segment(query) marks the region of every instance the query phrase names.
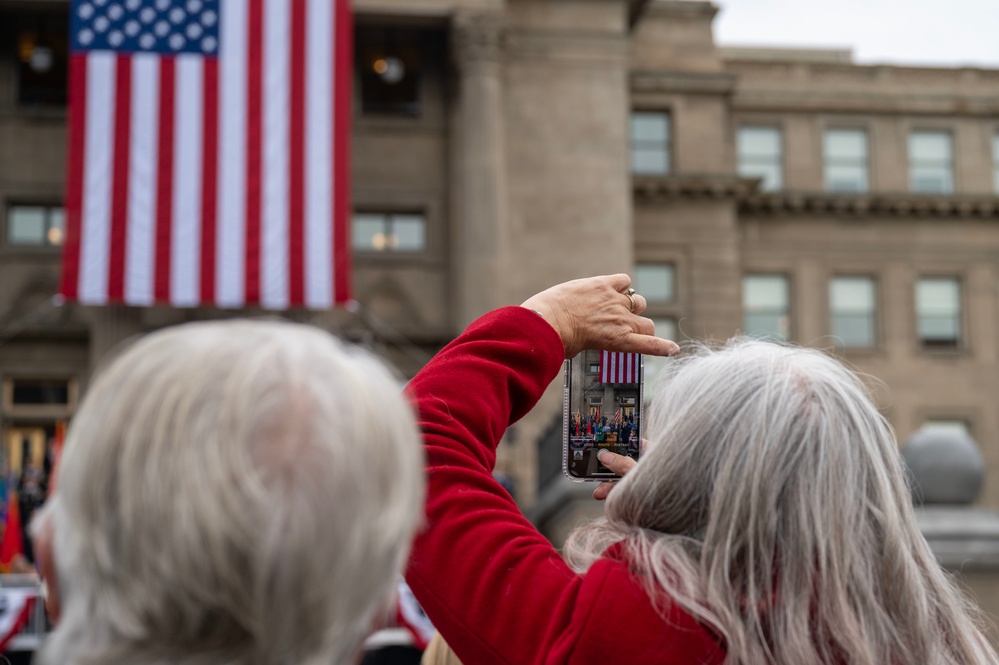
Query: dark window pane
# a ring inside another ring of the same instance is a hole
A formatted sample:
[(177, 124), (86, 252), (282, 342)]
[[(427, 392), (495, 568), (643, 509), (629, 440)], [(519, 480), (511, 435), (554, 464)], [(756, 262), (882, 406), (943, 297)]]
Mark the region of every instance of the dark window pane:
[(5, 9), (0, 12), (0, 43), (8, 45), (8, 52), (14, 62), (16, 82), (16, 102), (23, 106), (65, 106), (67, 99), (68, 56), (68, 13), (64, 6), (57, 5), (51, 9)]
[(36, 405), (59, 404), (69, 404), (69, 392), (68, 381), (16, 381), (13, 384), (12, 399), (13, 405)]
[(425, 64), (425, 40), (422, 33), (411, 30), (362, 28), (357, 31), (357, 43), (355, 59), (361, 90), (361, 111), (366, 114), (391, 114), (416, 116), (421, 113), (421, 80)]

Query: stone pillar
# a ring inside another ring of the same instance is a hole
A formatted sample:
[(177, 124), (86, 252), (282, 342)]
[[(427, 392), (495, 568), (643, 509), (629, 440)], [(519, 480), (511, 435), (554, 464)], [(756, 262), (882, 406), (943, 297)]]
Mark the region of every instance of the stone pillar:
[(109, 305), (90, 310), (90, 374), (92, 378), (95, 371), (101, 367), (106, 355), (122, 342), (142, 332), (140, 309), (119, 305)]
[(493, 12), (459, 12), (453, 16), (451, 27), (452, 54), (457, 72), (458, 96), (454, 124), (451, 175), (453, 196), (451, 213), (452, 245), (452, 320), (458, 331), (480, 314), (501, 305), (498, 285), (505, 246), (506, 192), (502, 81), (500, 77), (503, 34), (503, 16)]

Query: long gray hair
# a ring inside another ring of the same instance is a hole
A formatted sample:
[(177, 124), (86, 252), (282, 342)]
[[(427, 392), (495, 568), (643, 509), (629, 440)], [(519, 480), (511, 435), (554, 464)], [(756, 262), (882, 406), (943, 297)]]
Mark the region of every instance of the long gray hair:
[(835, 663), (858, 665), (963, 665), (996, 663), (996, 655), (983, 636), (975, 611), (941, 570), (915, 523), (909, 491), (893, 432), (874, 405), (861, 381), (841, 364), (818, 351), (741, 338), (716, 351), (699, 345), (671, 364), (647, 419), (648, 448), (643, 460), (610, 495), (603, 518), (572, 533), (565, 547), (566, 559), (578, 570), (586, 570), (611, 543), (625, 542), (633, 565), (658, 603), (676, 603), (715, 632), (727, 647), (729, 665)]
[(41, 652), (40, 663), (55, 665), (157, 664), (324, 665), (352, 662), (376, 612), (390, 595), (423, 511), (423, 455), (413, 414), (392, 374), (372, 355), (346, 346), (317, 329), (287, 323), (237, 321), (188, 324), (140, 339), (97, 376), (71, 425), (56, 493), (44, 515), (51, 530), (63, 616)]

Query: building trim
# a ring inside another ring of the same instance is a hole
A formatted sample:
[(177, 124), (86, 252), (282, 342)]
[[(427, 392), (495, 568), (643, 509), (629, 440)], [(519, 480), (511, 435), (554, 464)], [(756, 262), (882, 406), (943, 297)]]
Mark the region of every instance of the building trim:
[(655, 92), (701, 94), (731, 94), (735, 89), (738, 78), (733, 74), (677, 71), (631, 71), (630, 76), (630, 84), (632, 92)]
[(999, 196), (931, 196), (903, 193), (887, 193), (847, 195), (839, 193), (789, 191), (785, 192), (761, 193), (754, 192), (739, 198), (740, 214), (753, 215), (781, 213), (792, 213), (800, 215), (829, 215), (866, 217), (873, 215), (881, 217), (946, 217), (999, 219)]

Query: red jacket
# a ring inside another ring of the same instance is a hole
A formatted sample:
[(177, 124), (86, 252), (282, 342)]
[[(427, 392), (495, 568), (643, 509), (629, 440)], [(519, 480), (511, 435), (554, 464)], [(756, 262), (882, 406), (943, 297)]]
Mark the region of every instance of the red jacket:
[(492, 477), (496, 447), (506, 428), (527, 413), (562, 367), (564, 348), (556, 332), (538, 315), (524, 308), (506, 307), (476, 320), (463, 334), (439, 353), (410, 383), (407, 390), (415, 398), (426, 445), (428, 472), (427, 527), (416, 539), (406, 579), (434, 624), (465, 665), (596, 664), (604, 665), (705, 664), (721, 663), (726, 655), (712, 634), (678, 607), (669, 607), (665, 621), (613, 547), (582, 576), (572, 571), (549, 542), (521, 514), (511, 497)]

